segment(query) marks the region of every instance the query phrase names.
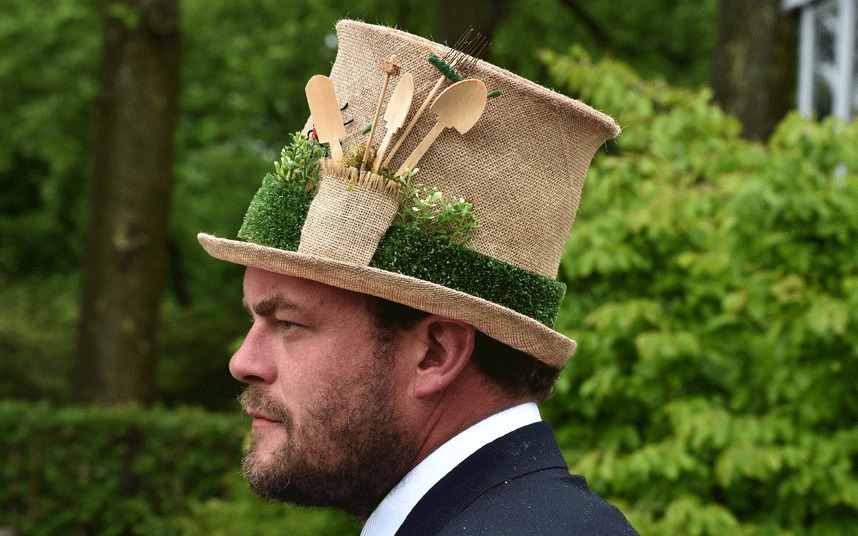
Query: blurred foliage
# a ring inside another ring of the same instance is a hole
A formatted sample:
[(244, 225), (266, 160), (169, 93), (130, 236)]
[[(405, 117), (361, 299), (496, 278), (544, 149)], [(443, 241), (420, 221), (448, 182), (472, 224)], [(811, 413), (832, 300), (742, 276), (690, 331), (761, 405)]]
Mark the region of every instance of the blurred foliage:
[[(550, 84), (616, 117), (625, 132), (595, 159), (560, 274), (569, 287), (558, 327), (579, 341), (579, 348), (543, 412), (555, 425), (566, 456), (598, 492), (622, 508), (642, 534), (838, 535), (858, 533), (858, 401), (851, 380), (858, 372), (858, 269), (854, 248), (858, 234), (857, 126), (789, 117), (765, 146), (740, 140), (738, 122), (711, 105), (707, 89), (679, 90), (704, 83), (714, 34), (714, 0), (581, 3), (603, 33), (589, 29), (558, 0), (511, 0), (493, 38), (493, 61), (530, 77), (548, 77)], [(183, 75), (172, 224), (171, 283), (165, 295), (159, 378), (163, 403), (228, 407), (238, 387), (226, 372), (226, 361), (247, 327), (240, 320), (241, 268), (208, 258), (194, 238), (198, 230), (234, 237), (250, 198), (290, 133), (302, 126), (307, 115), (302, 86), (311, 75), (327, 71), (335, 53), (334, 21), (343, 15), (400, 26), (430, 36), (435, 17), (432, 2), (372, 0), (230, 3), (183, 0)], [(0, 190), (0, 398), (68, 400), (71, 388), (65, 380), (74, 345), (81, 248), (100, 42), (99, 2), (58, 0), (47, 5), (9, 0), (0, 19), (1, 78)], [(248, 494), (236, 475), (240, 424), (202, 413), (120, 411), (109, 416), (48, 407), (0, 404), (4, 478), (2, 524), (13, 518), (23, 534), (37, 533), (32, 512), (52, 512), (47, 528), (79, 527), (107, 511), (103, 534), (117, 529), (189, 534), (268, 534), (307, 527), (307, 534), (356, 531), (342, 516), (263, 503)], [(143, 494), (131, 500), (114, 491), (117, 475), (101, 473), (100, 466), (136, 477)], [(141, 461), (126, 472), (129, 430), (143, 430)], [(604, 47), (648, 78), (664, 77), (674, 83), (648, 82), (618, 61), (604, 58)], [(529, 55), (536, 46), (565, 51), (572, 42), (582, 43), (564, 54)]]
[(85, 212), (87, 178), (90, 169), (91, 119), (97, 88), (97, 73), (100, 44), (98, 2), (56, 2), (42, 6), (22, 1), (5, 2), (0, 22), (0, 44), (6, 52), (0, 59), (0, 77), (3, 81), (0, 104), (5, 126), (0, 131), (0, 329), (0, 393), (6, 397), (66, 399), (69, 394), (66, 376), (73, 355), (79, 284), (78, 262), (81, 254)]
[(708, 82), (712, 51), (715, 43), (717, 0), (649, 0), (645, 2), (618, 0), (607, 2), (579, 0), (509, 0), (492, 38), (491, 57), (492, 62), (530, 79), (549, 83), (544, 64), (533, 55), (533, 51), (544, 49), (564, 51), (574, 44), (582, 47), (594, 58), (612, 57), (631, 65), (645, 78), (662, 78), (674, 85), (696, 87)]
[(19, 279), (13, 284), (0, 283), (0, 364), (0, 398), (35, 399), (68, 399), (70, 394), (68, 376), (75, 344), (74, 336), (77, 313), (78, 273), (69, 275), (57, 274), (46, 276), (32, 276)]
[(622, 507), (641, 534), (853, 534), (858, 532), (858, 399), (853, 381), (858, 373), (858, 209), (858, 125), (827, 120), (820, 124), (792, 115), (782, 123), (766, 147), (739, 139), (740, 124), (711, 104), (708, 90), (689, 91), (643, 81), (624, 65), (607, 60), (595, 65), (579, 47), (564, 55), (544, 53), (542, 57), (559, 87), (617, 118), (624, 130), (593, 163), (560, 272), (569, 287), (559, 326), (580, 344), (544, 414), (555, 424), (567, 458), (598, 492)]

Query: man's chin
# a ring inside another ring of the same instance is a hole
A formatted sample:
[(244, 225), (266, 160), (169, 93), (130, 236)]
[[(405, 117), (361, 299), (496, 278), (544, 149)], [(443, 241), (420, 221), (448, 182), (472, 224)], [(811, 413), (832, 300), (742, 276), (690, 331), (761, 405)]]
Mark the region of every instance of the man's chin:
[[(278, 455), (275, 448), (264, 447), (254, 442), (242, 461), (242, 473), (252, 492), (263, 498), (279, 500), (274, 494), (275, 490), (282, 487), (284, 483), (280, 475), (281, 470)], [(289, 483), (287, 478), (285, 483)]]
[(253, 477), (279, 470), (284, 460), (284, 445), (287, 440), (287, 433), (281, 426), (278, 430), (273, 427), (261, 430), (254, 427), (249, 448), (242, 462), (242, 466), (245, 477), (249, 480)]

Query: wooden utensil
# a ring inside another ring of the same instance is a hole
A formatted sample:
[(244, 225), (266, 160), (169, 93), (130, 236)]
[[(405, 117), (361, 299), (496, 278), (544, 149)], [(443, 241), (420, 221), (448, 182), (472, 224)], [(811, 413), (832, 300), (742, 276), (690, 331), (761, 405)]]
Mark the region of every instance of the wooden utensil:
[(360, 168), (360, 176), (362, 176), (369, 156), (374, 135), (380, 115), (382, 106), (389, 82), (391, 76), (398, 76), (400, 72), (400, 66), (396, 64), (396, 55), (392, 55), (389, 60), (382, 59), (379, 63), (379, 67), (385, 74), (385, 78), (371, 126), (368, 140), (366, 143), (361, 165)]
[(384, 118), (386, 127), (386, 132), (377, 152), (372, 166), (373, 170), (378, 170), (380, 164), (393, 135), (399, 130), (404, 123), (411, 106), (413, 98), (413, 76), (409, 73), (404, 73), (395, 87), (385, 110)]
[(430, 108), (437, 116), (437, 123), (408, 157), (396, 173), (399, 177), (409, 170), (413, 170), (421, 158), (444, 129), (450, 127), (455, 128), (460, 134), (464, 134), (474, 126), (481, 116), (485, 108), (487, 100), (485, 83), (476, 79), (470, 79), (455, 83), (440, 93), (436, 100), (431, 104)]
[(336, 161), (342, 160), (343, 154), (340, 140), (347, 136), (332, 80), (328, 77), (323, 75), (315, 75), (310, 79), (305, 87), (306, 96), (314, 126), (320, 143), (329, 143), (332, 158)]
[[(476, 64), (476, 58), (480, 57), (488, 45), (487, 40), (478, 33), (472, 37), (473, 28), (469, 28), (466, 33), (462, 36), (443, 58), (438, 58), (441, 63), (446, 64), (447, 68), (455, 74), (457, 78), (454, 82), (461, 81), (462, 75)], [(442, 74), (429, 92), (389, 154), (382, 163), (380, 167), (387, 167), (426, 109), (439, 90), (441, 86), (448, 77), (444, 69), (440, 69)], [(431, 59), (434, 54), (430, 54), (430, 63), (438, 67)]]
[(442, 84), (446, 80), (446, 76), (442, 75), (437, 81), (431, 90), (420, 107), (415, 114), (386, 159), (382, 162), (381, 167), (386, 167), (392, 159), (425, 110), (429, 105), (432, 98), (436, 95)]

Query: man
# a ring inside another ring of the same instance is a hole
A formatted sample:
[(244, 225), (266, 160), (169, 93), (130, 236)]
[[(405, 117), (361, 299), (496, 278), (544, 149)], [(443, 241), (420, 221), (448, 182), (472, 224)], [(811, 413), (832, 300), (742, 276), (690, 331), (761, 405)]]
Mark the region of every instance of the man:
[[(548, 425), (542, 422), (535, 403), (545, 398), (575, 343), (551, 328), (564, 290), (553, 278), (577, 207), (585, 171), (596, 148), (619, 130), (609, 117), (492, 66), (448, 53), (448, 62), (505, 94), (486, 104), (485, 88), (458, 102), (455, 83), (432, 105), (433, 115), (415, 121), (415, 139), (406, 138), (392, 168), (422, 150), (421, 172), (400, 174), (360, 164), (361, 126), (331, 136), (342, 120), (334, 110), (349, 109), (357, 126), (373, 122), (382, 91), (376, 61), (396, 54), (402, 64), (385, 72), (406, 71), (415, 78), (415, 100), (428, 102), (443, 82), (426, 56), (445, 52), (441, 46), (396, 30), (346, 20), (338, 24), (339, 52), (331, 75), (333, 91), (308, 89), (316, 134), (332, 154), (314, 167), (312, 142), (296, 140), (251, 203), (237, 241), (200, 234), (200, 242), (214, 257), (245, 265), (244, 303), (254, 323), (229, 365), (233, 376), (248, 384), (241, 403), (253, 420), (253, 443), (242, 467), (252, 489), (261, 496), (297, 504), (340, 508), (364, 522), (363, 534), (636, 534), (620, 513), (587, 489), (583, 478), (570, 475)], [(460, 131), (447, 133), (427, 150), (429, 133), (436, 122)], [(473, 106), (486, 107), (472, 133), (461, 124)], [(350, 147), (359, 160), (336, 159), (340, 142)], [(335, 101), (324, 114), (317, 112), (325, 94)]]

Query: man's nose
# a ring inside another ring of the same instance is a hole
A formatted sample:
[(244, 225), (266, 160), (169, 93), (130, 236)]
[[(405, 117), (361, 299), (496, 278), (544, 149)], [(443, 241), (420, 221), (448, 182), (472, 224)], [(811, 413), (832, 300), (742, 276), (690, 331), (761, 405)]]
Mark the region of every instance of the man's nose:
[(230, 359), (229, 368), (231, 375), (238, 380), (249, 384), (272, 383), (276, 375), (276, 369), (274, 365), (271, 352), (267, 345), (265, 334), (265, 328), (258, 320), (250, 329), (241, 346)]

